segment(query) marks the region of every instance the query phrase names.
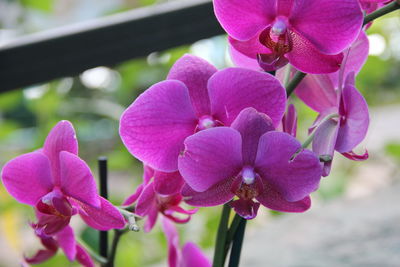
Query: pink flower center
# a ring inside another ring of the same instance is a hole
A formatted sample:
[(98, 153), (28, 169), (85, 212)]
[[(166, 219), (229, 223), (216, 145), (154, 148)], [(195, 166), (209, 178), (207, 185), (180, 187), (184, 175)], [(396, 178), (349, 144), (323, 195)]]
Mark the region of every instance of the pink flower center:
[(262, 181), (259, 176), (254, 170), (254, 168), (249, 166), (245, 166), (234, 181), (231, 187), (231, 191), (238, 197), (243, 200), (251, 200), (259, 195), (263, 189)]
[(292, 50), (291, 38), (288, 29), (288, 21), (286, 17), (278, 16), (272, 25), (272, 26), (264, 30), (260, 35), (259, 39), (261, 43), (272, 51), (272, 53), (278, 55), (276, 56), (281, 56), (288, 52)]

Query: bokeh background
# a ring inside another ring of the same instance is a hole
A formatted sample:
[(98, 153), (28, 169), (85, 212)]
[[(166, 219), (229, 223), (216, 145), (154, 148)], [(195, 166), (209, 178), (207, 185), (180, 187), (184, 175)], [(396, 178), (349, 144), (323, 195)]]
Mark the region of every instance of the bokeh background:
[[(327, 224), (335, 220), (340, 223), (333, 229), (339, 232), (343, 230), (340, 225), (356, 224), (365, 213), (388, 218), (394, 214), (400, 218), (399, 197), (391, 199), (392, 206), (379, 205), (389, 194), (387, 190), (399, 189), (400, 135), (400, 18), (398, 12), (377, 20), (368, 31), (370, 42), (370, 57), (357, 79), (357, 87), (364, 95), (370, 105), (371, 119), (369, 134), (357, 151), (361, 153), (368, 149), (371, 158), (365, 162), (352, 162), (338, 154), (335, 158), (331, 175), (323, 180), (320, 189), (312, 195), (314, 204), (308, 215), (287, 215), (260, 209), (260, 215), (249, 224), (244, 250), (243, 262), (249, 266), (263, 266), (256, 263), (271, 261), (272, 266), (314, 266), (309, 264), (301, 265), (295, 252), (302, 242), (314, 242), (310, 250), (332, 237), (324, 237), (324, 225), (319, 214), (333, 216)], [(141, 183), (142, 165), (127, 152), (118, 135), (119, 118), (124, 109), (141, 93), (151, 85), (164, 79), (173, 63), (186, 52), (205, 58), (219, 68), (231, 66), (224, 35), (166, 51), (152, 53), (145, 58), (128, 61), (116, 66), (104, 66), (88, 70), (75, 77), (68, 77), (6, 93), (0, 94), (0, 167), (15, 156), (40, 148), (48, 132), (60, 119), (70, 120), (76, 129), (80, 147), (80, 157), (88, 162), (97, 178), (97, 157), (106, 155), (109, 160), (110, 200), (118, 206)], [(19, 36), (126, 11), (148, 5), (160, 4), (167, 1), (143, 0), (0, 0), (0, 46)], [(0, 266), (16, 266), (24, 253), (30, 256), (41, 246), (28, 225), (34, 218), (31, 208), (18, 203), (8, 195), (4, 187), (0, 184)], [(158, 225), (151, 233), (128, 233), (122, 239), (117, 256), (116, 266), (166, 266), (166, 242)], [(179, 226), (182, 243), (187, 240), (197, 242), (211, 257), (220, 207), (199, 210), (188, 225)], [(299, 115), (298, 138), (304, 141), (308, 128), (316, 117), (316, 113), (312, 111), (294, 97), (292, 101), (296, 105)], [(72, 221), (80, 239), (93, 249), (97, 249), (97, 232), (84, 226), (77, 217)], [(288, 253), (276, 256), (265, 252), (276, 240), (260, 239), (260, 234), (272, 229), (274, 236), (267, 232), (269, 238), (282, 239), (277, 249)], [(39, 266), (74, 266), (60, 252), (56, 257)], [(309, 236), (288, 234), (287, 227), (295, 232), (298, 225), (299, 229), (322, 228)], [(400, 242), (387, 247), (400, 255)], [(302, 254), (313, 253), (318, 257), (318, 251), (302, 251)], [(375, 222), (365, 227), (379, 227), (379, 222)], [(376, 208), (383, 208), (389, 213), (377, 212)], [(370, 203), (376, 204), (366, 207), (358, 203)], [(338, 251), (337, 257), (348, 257)], [(286, 258), (279, 262), (278, 257)]]

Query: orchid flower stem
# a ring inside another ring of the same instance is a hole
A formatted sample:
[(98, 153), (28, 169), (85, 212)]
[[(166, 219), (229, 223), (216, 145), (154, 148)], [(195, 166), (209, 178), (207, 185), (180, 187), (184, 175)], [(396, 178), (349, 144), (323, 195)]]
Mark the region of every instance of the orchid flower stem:
[(124, 229), (120, 230), (121, 229), (115, 229), (114, 232), (114, 236), (109, 256), (107, 263), (102, 267), (114, 267), (114, 264), (117, 250), (119, 242), (121, 238), (124, 233), (128, 232), (128, 229)]
[(231, 250), (229, 263), (228, 267), (237, 267), (239, 266), (240, 258), (242, 247), (247, 220), (243, 218), (240, 217), (240, 221), (236, 232), (235, 233), (233, 240), (232, 248)]
[(226, 258), (225, 251), (226, 241), (228, 230), (229, 217), (231, 209), (229, 203), (225, 203), (223, 207), (217, 233), (216, 242), (214, 253), (213, 263), (213, 267), (222, 267), (224, 266), (225, 258)]
[(242, 219), (243, 218), (236, 214), (230, 226), (228, 231), (226, 243), (225, 250), (225, 255), (227, 255), (230, 248), (230, 246), (234, 238), (235, 234)]
[[(99, 169), (100, 185), (100, 196), (101, 196), (106, 199), (108, 198), (108, 182), (107, 159), (106, 157), (99, 157), (98, 160)], [(108, 248), (108, 231), (100, 231), (99, 234), (99, 253), (102, 257), (107, 258)]]
[(295, 89), (298, 85), (305, 77), (307, 74), (300, 71), (297, 71), (293, 78), (289, 83), (286, 88), (287, 97), (288, 97), (293, 93)]
[(385, 15), (398, 9), (400, 9), (400, 1), (397, 1), (397, 0), (371, 13), (364, 17), (364, 19), (363, 26), (380, 17)]

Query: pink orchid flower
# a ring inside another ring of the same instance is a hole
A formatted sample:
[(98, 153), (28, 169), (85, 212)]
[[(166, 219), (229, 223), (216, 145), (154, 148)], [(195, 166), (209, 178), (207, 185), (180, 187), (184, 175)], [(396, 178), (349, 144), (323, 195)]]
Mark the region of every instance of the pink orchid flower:
[(67, 121), (60, 121), (51, 131), (47, 137), (43, 148), (37, 151), (21, 155), (8, 162), (2, 170), (1, 176), (4, 185), (8, 192), (17, 200), (22, 203), (34, 206), (36, 210), (44, 214), (39, 219), (38, 225), (43, 228), (44, 234), (51, 235), (65, 228), (74, 214), (79, 213), (88, 225), (96, 229), (105, 230), (116, 228), (124, 228), (125, 220), (116, 208), (109, 202), (98, 195), (95, 181), (87, 164), (77, 156), (78, 148), (75, 132), (71, 123)]
[[(317, 189), (321, 176), (321, 169), (318, 158), (313, 152), (302, 148), (300, 143), (289, 134), (276, 131), (270, 118), (252, 108), (246, 108), (238, 116), (230, 127), (219, 127), (205, 130), (188, 137), (185, 141), (185, 149), (179, 158), (179, 170), (187, 184), (182, 190), (182, 194), (189, 205), (204, 207), (224, 204), (237, 197), (231, 204), (235, 211), (245, 219), (251, 219), (256, 216), (260, 204), (274, 210), (288, 212), (302, 212), (308, 209), (311, 204), (309, 194)], [(254, 203), (253, 199), (259, 201)]]
[(191, 242), (187, 242), (181, 250), (179, 243), (179, 236), (175, 226), (167, 219), (163, 219), (162, 224), (163, 230), (167, 238), (168, 246), (168, 267), (211, 267), (211, 263), (207, 257), (205, 256), (197, 245)]
[(365, 10), (367, 14), (371, 13), (376, 10), (393, 1), (394, 0), (359, 0), (361, 5), (362, 9)]
[(39, 250), (34, 256), (30, 257), (24, 257), (25, 262), (29, 264), (39, 264), (45, 262), (56, 254), (59, 248), (63, 250), (69, 261), (78, 261), (82, 266), (89, 267), (94, 267), (94, 264), (90, 256), (82, 246), (77, 243), (74, 236), (73, 229), (69, 226), (65, 227), (53, 236), (49, 236), (44, 233), (42, 228), (38, 228), (34, 223), (32, 226), (34, 228), (36, 236), (39, 237), (41, 242), (45, 249)]
[(237, 0), (214, 0), (214, 9), (218, 20), (229, 36), (230, 49), (233, 61), (239, 66), (257, 69), (261, 68), (267, 71), (279, 69), (289, 62), (298, 69), (307, 73), (330, 73), (338, 70), (343, 58), (342, 52), (354, 41), (362, 27), (363, 15), (357, 0)]
[[(313, 151), (319, 155), (328, 156), (328, 159), (323, 161), (323, 176), (329, 175), (333, 156), (335, 150), (341, 153), (345, 156), (353, 160), (364, 160), (368, 158), (367, 152), (363, 155), (357, 155), (352, 151), (365, 137), (368, 129), (369, 121), (369, 117), (368, 106), (365, 100), (355, 87), (354, 82), (355, 73), (359, 72), (368, 57), (369, 44), (366, 35), (362, 32), (359, 37), (346, 52), (347, 58), (340, 72), (327, 75), (307, 75), (305, 79), (300, 83), (295, 92), (298, 97), (311, 108), (320, 113), (311, 130), (315, 130), (315, 136), (313, 142)], [(340, 85), (342, 77), (346, 78), (342, 89)]]
[(166, 81), (155, 84), (138, 97), (122, 116), (120, 122), (120, 136), (131, 154), (153, 168), (165, 172), (173, 172), (177, 170), (177, 162), (178, 156), (183, 147), (184, 139), (198, 131), (217, 126), (229, 126), (243, 108), (252, 107), (269, 115), (275, 125), (279, 124), (285, 110), (286, 94), (284, 89), (276, 78), (271, 75), (246, 69), (232, 68), (218, 71), (206, 61), (190, 55), (186, 55), (175, 63), (170, 72)]
[[(155, 225), (159, 213), (168, 218), (176, 223), (186, 223), (191, 219), (191, 215), (197, 212), (197, 209), (189, 210), (183, 209), (180, 205), (183, 199), (182, 195), (180, 193), (184, 183), (182, 178), (179, 172), (167, 173), (157, 171), (145, 165), (144, 182), (139, 186), (134, 194), (127, 198), (123, 205), (131, 205), (137, 201), (135, 208), (135, 214), (136, 214), (142, 217), (148, 217), (144, 226), (144, 231), (149, 232)], [(177, 216), (178, 213), (184, 216), (184, 217)]]

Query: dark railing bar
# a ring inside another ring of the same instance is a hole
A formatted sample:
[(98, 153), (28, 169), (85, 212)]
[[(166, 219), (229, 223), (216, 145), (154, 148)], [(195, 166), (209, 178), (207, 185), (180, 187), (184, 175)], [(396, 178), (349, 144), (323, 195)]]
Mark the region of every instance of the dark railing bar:
[(130, 59), (146, 56), (152, 52), (159, 51), (194, 42), (201, 39), (224, 33), (213, 14), (212, 4), (211, 0), (188, 0), (186, 1), (175, 1), (155, 6), (138, 9), (107, 17), (21, 37), (0, 47), (0, 93), (22, 87), (44, 82), (61, 77), (76, 75), (87, 69), (99, 66), (111, 66)]

